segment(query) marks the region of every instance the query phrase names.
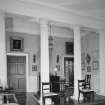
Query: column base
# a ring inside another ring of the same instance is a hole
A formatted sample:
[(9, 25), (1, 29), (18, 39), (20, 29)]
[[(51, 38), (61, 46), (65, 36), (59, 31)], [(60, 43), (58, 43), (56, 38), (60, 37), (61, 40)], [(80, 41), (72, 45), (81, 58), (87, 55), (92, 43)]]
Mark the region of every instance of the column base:
[[(74, 94), (75, 95), (71, 96), (71, 99), (78, 101), (78, 95)], [(83, 101), (83, 95), (81, 93), (80, 96), (79, 101)]]

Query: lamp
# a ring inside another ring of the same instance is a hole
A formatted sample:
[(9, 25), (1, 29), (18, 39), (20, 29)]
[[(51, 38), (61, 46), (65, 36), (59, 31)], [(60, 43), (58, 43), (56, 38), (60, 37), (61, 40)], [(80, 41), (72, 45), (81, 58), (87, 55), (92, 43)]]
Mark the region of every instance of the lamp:
[(54, 68), (55, 75), (57, 75), (57, 71), (58, 71), (57, 67)]

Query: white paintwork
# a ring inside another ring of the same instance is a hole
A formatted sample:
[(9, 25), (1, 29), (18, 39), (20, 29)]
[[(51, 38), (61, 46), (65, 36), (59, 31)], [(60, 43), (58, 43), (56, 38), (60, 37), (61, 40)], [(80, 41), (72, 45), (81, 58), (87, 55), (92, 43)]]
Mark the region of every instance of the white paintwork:
[(36, 84), (37, 82), (37, 76), (29, 76), (29, 91), (27, 92), (37, 92), (38, 89)]
[(6, 55), (6, 46), (5, 33), (5, 24), (4, 15), (3, 11), (0, 11), (0, 81), (4, 89), (7, 83), (7, 68)]
[(41, 20), (40, 23), (41, 37), (41, 82), (49, 82), (49, 52), (48, 39), (48, 25), (47, 21), (43, 20)]
[(61, 9), (72, 12), (76, 13), (83, 16), (89, 16), (91, 17), (105, 20), (105, 5), (104, 7), (105, 1), (103, 0), (20, 0), (22, 1), (36, 3), (42, 5), (43, 5), (54, 8)]
[[(8, 18), (6, 18), (6, 32), (16, 32), (29, 34), (34, 35), (40, 35), (40, 30), (39, 23), (35, 22), (29, 21), (28, 20), (23, 18), (24, 17), (17, 17), (14, 15), (9, 16), (11, 15), (7, 16), (10, 18), (11, 18), (12, 22), (10, 23)], [(64, 37), (65, 39), (65, 37), (70, 38), (68, 37), (73, 37), (73, 33), (72, 30), (71, 30), (68, 28), (57, 26), (51, 24), (51, 32), (49, 32), (49, 35), (60, 37)]]
[(43, 104), (42, 95), (42, 82), (49, 82), (49, 53), (48, 38), (48, 22), (45, 20), (40, 20), (40, 24), (41, 38), (41, 42), (40, 40), (41, 44), (40, 43), (41, 47), (40, 45), (41, 51), (41, 74), (40, 72), (41, 76), (41, 104)]
[(79, 25), (90, 27), (97, 28), (102, 29), (100, 28), (104, 29), (105, 27), (105, 21), (100, 19), (97, 19), (85, 16), (82, 16), (73, 12), (68, 11), (55, 8), (48, 7), (44, 5), (39, 5), (38, 3), (34, 4), (36, 3), (23, 2), (20, 0), (0, 0), (0, 9), (1, 9), (9, 13), (21, 15), (27, 16), (35, 18), (42, 18), (54, 21), (56, 21), (64, 23), (71, 25), (72, 24), (81, 24)]
[(104, 48), (105, 42), (105, 32), (104, 31), (100, 31), (99, 34), (99, 66), (100, 74), (99, 72), (100, 83), (99, 81), (100, 85), (100, 90), (99, 88), (100, 92), (101, 95), (105, 95), (105, 46)]
[(13, 18), (13, 28), (11, 30), (15, 32), (27, 33), (28, 35), (28, 33), (34, 35), (39, 35), (40, 34), (40, 30), (39, 23), (34, 22), (30, 22), (23, 18)]
[(7, 53), (7, 56), (25, 56), (26, 58), (26, 91), (29, 92), (31, 92), (29, 91), (33, 89), (30, 89), (29, 85), (30, 87), (29, 81), (30, 77), (29, 79), (29, 69), (28, 71), (29, 66), (27, 65), (29, 65), (28, 54), (24, 53)]
[(81, 42), (80, 31), (80, 27), (78, 26), (74, 26), (74, 91), (73, 98), (78, 99), (78, 80), (82, 79), (82, 75), (81, 66)]

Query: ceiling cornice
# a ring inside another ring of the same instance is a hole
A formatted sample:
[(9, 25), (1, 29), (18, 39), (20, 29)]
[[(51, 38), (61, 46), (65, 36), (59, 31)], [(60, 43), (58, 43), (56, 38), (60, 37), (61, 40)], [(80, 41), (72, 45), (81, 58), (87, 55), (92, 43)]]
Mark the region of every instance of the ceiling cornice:
[(73, 12), (67, 11), (62, 9), (62, 10), (60, 9), (49, 7), (38, 4), (32, 3), (24, 2), (20, 0), (0, 0), (0, 9), (1, 9), (9, 13), (21, 15), (35, 18), (39, 18), (48, 19), (50, 21), (55, 21), (67, 24), (69, 25), (74, 24), (80, 25), (88, 27), (90, 27), (98, 29), (105, 29), (105, 21), (103, 20), (96, 19), (84, 16), (79, 15)]
[(95, 19), (99, 21), (105, 21), (105, 18), (101, 17), (97, 17), (93, 15), (91, 15), (81, 12), (71, 9), (68, 9), (64, 7), (59, 6), (65, 4), (71, 4), (69, 2), (61, 3), (60, 4), (60, 5), (53, 4), (55, 5), (52, 4), (39, 1), (33, 0), (35, 1), (31, 0), (20, 0), (18, 1), (22, 1), (30, 3), (30, 2), (33, 3), (44, 6), (48, 6), (47, 7), (56, 9), (66, 11), (64, 12), (69, 12), (79, 16), (87, 17), (91, 19)]

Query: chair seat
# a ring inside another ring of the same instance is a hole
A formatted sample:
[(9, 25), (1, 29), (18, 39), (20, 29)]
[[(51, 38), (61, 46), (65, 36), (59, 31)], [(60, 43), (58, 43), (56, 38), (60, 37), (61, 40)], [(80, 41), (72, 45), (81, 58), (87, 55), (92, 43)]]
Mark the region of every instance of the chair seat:
[(87, 91), (87, 93), (91, 92), (95, 92), (93, 90), (89, 89), (80, 89), (80, 91), (86, 93)]
[(57, 96), (59, 94), (52, 92), (48, 92), (50, 93), (44, 93), (43, 96), (46, 97)]

